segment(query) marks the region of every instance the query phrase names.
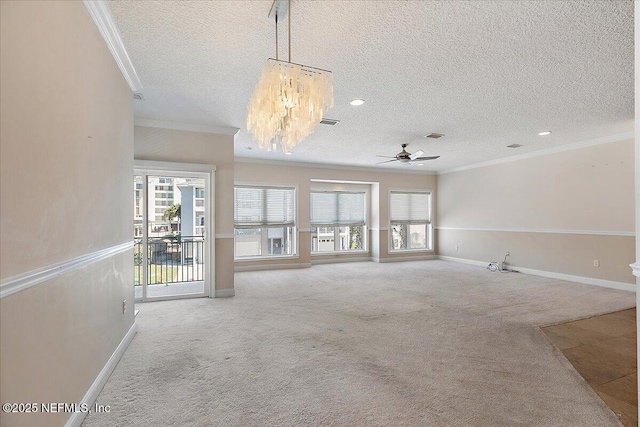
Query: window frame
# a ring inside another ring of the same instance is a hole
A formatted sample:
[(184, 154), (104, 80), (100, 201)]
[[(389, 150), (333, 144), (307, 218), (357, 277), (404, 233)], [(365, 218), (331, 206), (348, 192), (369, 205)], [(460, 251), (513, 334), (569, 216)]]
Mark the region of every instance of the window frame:
[[(298, 185), (292, 184), (270, 183), (238, 182), (234, 182), (234, 197), (233, 201), (234, 213), (234, 262), (247, 262), (261, 260), (292, 259), (299, 258), (298, 250), (299, 230), (298, 224), (299, 212), (298, 194), (299, 192)], [(283, 189), (292, 189), (294, 206), (293, 211), (294, 218), (293, 225), (264, 225), (252, 227), (241, 227), (241, 229), (253, 229), (260, 230), (261, 239), (260, 246), (261, 255), (256, 255), (244, 256), (238, 257), (236, 251), (236, 237), (235, 210), (236, 205), (235, 192), (235, 187), (242, 187), (268, 189), (268, 188)], [(269, 255), (268, 228), (286, 228), (288, 227), (292, 228), (291, 254)]]
[[(388, 190), (388, 253), (392, 254), (418, 252), (434, 252), (434, 232), (433, 209), (434, 191), (430, 189), (402, 189), (394, 188)], [(403, 223), (409, 225), (426, 225), (426, 248), (417, 248), (397, 249), (393, 247), (393, 225), (400, 224), (392, 222), (391, 209), (391, 193), (420, 194), (427, 194), (429, 198), (429, 208), (428, 212), (429, 218), (426, 222), (418, 221), (412, 222), (410, 221)]]
[[(365, 188), (348, 188), (344, 189), (324, 188), (311, 188), (309, 194), (309, 214), (311, 215), (312, 208), (311, 193), (340, 193), (363, 194), (363, 207), (364, 221), (356, 226), (362, 227), (362, 249), (340, 249), (340, 227), (352, 227), (354, 225), (337, 223), (317, 224), (310, 223), (310, 246), (309, 248), (311, 256), (334, 255), (344, 254), (365, 253), (369, 252), (368, 244), (369, 216), (369, 190)], [(333, 228), (334, 248), (332, 251), (313, 251), (313, 239), (312, 237), (313, 230), (323, 227)], [(339, 203), (336, 203), (336, 209), (339, 210)]]

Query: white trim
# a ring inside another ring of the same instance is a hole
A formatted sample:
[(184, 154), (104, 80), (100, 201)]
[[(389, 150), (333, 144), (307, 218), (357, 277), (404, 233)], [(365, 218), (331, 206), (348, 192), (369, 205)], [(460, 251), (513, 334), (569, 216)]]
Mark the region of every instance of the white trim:
[(633, 263), (635, 264), (630, 264), (631, 269), (632, 267), (632, 272), (634, 276), (639, 277), (640, 277), (640, 264), (638, 263)]
[(234, 136), (239, 132), (239, 128), (231, 127), (209, 125), (201, 124), (185, 123), (169, 121), (140, 118), (134, 118), (134, 125), (136, 126), (156, 128), (185, 131), (204, 133), (228, 135)]
[(617, 142), (635, 138), (634, 132), (625, 132), (627, 133), (617, 134), (599, 138), (556, 146), (551, 148), (539, 150), (519, 155), (510, 156), (473, 164), (443, 170), (438, 172), (439, 175), (462, 171), (521, 160), (578, 149), (589, 147), (602, 144)]
[(90, 253), (68, 260), (30, 271), (11, 277), (4, 279), (0, 282), (0, 299), (52, 279), (73, 270), (110, 257), (133, 248), (133, 240)]
[(489, 262), (480, 261), (462, 258), (447, 256), (440, 255), (439, 254), (438, 259), (446, 261), (455, 262), (470, 265), (482, 267), (487, 267), (489, 264)]
[(107, 1), (99, 0), (84, 0), (83, 2), (94, 22), (98, 28), (110, 51), (114, 59), (131, 89), (134, 93), (142, 91), (142, 85), (131, 61), (129, 57), (111, 13)]
[(245, 157), (235, 155), (234, 162), (247, 163), (264, 164), (268, 165), (294, 167), (300, 167), (326, 169), (338, 170), (359, 171), (383, 173), (417, 174), (422, 175), (436, 175), (435, 171), (419, 170), (395, 169), (368, 167), (362, 166), (352, 166), (332, 164), (301, 162), (268, 159)]
[(334, 258), (316, 259), (312, 259), (311, 262), (312, 265), (330, 264), (337, 263), (361, 262), (368, 262), (372, 261), (372, 257), (332, 257)]
[(216, 234), (215, 237), (217, 239), (232, 239), (235, 237), (234, 234)]
[(226, 298), (235, 296), (235, 289), (231, 288), (232, 289), (216, 289), (214, 293), (216, 299), (217, 298)]
[(430, 255), (415, 256), (401, 257), (377, 258), (372, 258), (372, 262), (373, 261), (377, 263), (402, 262), (411, 261), (416, 261), (429, 260), (438, 259), (438, 256), (434, 254)]
[[(201, 176), (205, 181), (205, 186), (207, 193), (205, 211), (205, 219), (208, 235), (215, 236), (216, 204), (215, 200), (216, 182), (216, 166), (212, 164), (205, 164), (174, 162), (155, 161), (134, 159), (134, 174), (142, 176), (145, 181), (145, 199), (148, 195), (147, 176), (151, 174), (165, 174), (175, 177), (186, 177)], [(185, 296), (192, 298), (203, 296), (213, 297), (216, 284), (215, 274), (216, 270), (215, 238), (207, 238), (205, 249), (205, 265), (211, 267), (205, 269), (204, 278), (204, 293)], [(147, 298), (146, 287), (143, 286), (143, 298), (136, 301), (157, 301), (163, 297)], [(148, 210), (144, 208), (144, 224), (148, 221), (147, 214)], [(146, 251), (142, 251), (145, 255), (143, 262), (147, 262), (146, 257)], [(147, 242), (143, 237), (143, 243)]]
[[(585, 284), (621, 290), (633, 292), (636, 292), (636, 286), (633, 284), (622, 282), (594, 278), (547, 271), (540, 270), (516, 266), (510, 264), (509, 267), (521, 273), (556, 279)], [(476, 266), (485, 267), (490, 263), (480, 261), (444, 256), (439, 256), (439, 259), (447, 261), (457, 262)]]
[[(97, 398), (116, 366), (137, 332), (137, 326), (134, 322), (119, 344), (86, 393), (82, 399), (81, 404), (85, 404), (89, 407), (92, 407)], [(65, 422), (65, 427), (79, 427), (82, 423), (86, 415), (86, 412), (76, 412)]]
[(208, 173), (212, 173), (216, 171), (216, 166), (211, 164), (186, 163), (157, 161), (148, 160), (134, 159), (134, 170), (154, 172), (158, 172), (175, 174), (177, 176), (186, 177), (190, 177), (189, 172), (193, 172), (205, 174)]
[(495, 232), (533, 233), (562, 234), (594, 235), (617, 236), (634, 237), (636, 232), (628, 231), (613, 231), (591, 230), (574, 230), (552, 229), (520, 229), (498, 228), (484, 228), (462, 227), (444, 227), (433, 227), (437, 230), (449, 230), (472, 231)]
[(295, 254), (290, 255), (277, 255), (259, 256), (255, 256), (238, 258), (234, 258), (234, 262), (240, 262), (240, 263), (244, 262), (267, 261), (290, 260), (299, 259), (299, 255)]
[(322, 179), (316, 179), (312, 178), (311, 177), (310, 182), (321, 183), (339, 184), (354, 185), (367, 185), (378, 184), (378, 182), (370, 181), (354, 181), (344, 180)]
[(310, 268), (312, 263), (291, 263), (289, 264), (269, 264), (245, 266), (235, 266), (234, 269), (235, 272), (244, 272), (253, 271), (270, 270), (291, 269), (306, 268)]

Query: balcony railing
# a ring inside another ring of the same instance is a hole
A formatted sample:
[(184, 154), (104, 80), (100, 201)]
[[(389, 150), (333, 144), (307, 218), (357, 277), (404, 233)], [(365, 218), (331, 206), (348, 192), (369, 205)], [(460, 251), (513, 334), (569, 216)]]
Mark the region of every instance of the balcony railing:
[[(160, 238), (156, 237), (148, 238), (148, 246), (147, 285), (201, 281), (204, 280), (204, 261), (205, 257), (204, 238), (200, 236), (169, 236)], [(143, 240), (137, 237), (134, 241), (134, 286), (142, 286), (143, 278)]]

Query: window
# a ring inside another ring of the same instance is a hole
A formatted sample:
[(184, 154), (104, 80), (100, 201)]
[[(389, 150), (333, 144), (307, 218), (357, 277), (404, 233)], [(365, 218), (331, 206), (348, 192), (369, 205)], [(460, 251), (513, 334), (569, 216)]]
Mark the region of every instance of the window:
[(328, 191), (326, 192), (311, 192), (311, 252), (332, 252), (365, 250), (365, 192), (342, 192)]
[(290, 255), (295, 254), (295, 189), (288, 187), (272, 187), (236, 186), (234, 190), (235, 259)]
[(415, 250), (432, 250), (431, 200), (431, 194), (428, 192), (408, 192), (392, 191), (390, 194), (390, 229), (391, 239), (390, 246), (392, 251)]

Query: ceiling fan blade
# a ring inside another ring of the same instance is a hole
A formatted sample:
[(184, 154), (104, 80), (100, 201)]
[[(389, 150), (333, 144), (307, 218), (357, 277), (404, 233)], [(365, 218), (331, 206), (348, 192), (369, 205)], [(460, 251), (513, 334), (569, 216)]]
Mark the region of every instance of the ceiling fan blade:
[(375, 164), (380, 164), (392, 162), (397, 161), (394, 157), (392, 160), (385, 161), (377, 163)]
[(388, 156), (376, 155), (376, 157), (387, 158), (394, 158), (394, 159), (397, 157), (393, 156)]
[(437, 159), (441, 156), (430, 156), (426, 157), (419, 157), (411, 160), (413, 161), (417, 161), (432, 160)]
[(425, 153), (421, 150), (419, 150), (414, 153), (410, 155), (411, 160), (417, 159), (418, 158), (424, 154)]

